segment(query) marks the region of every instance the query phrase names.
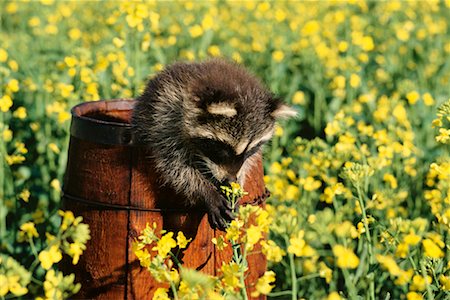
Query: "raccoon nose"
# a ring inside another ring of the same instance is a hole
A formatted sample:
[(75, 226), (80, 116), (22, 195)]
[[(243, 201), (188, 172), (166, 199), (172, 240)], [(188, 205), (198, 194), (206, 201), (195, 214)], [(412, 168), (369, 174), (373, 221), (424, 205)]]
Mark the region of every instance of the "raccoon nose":
[(227, 180), (225, 181), (232, 182), (237, 182), (237, 176), (235, 175), (230, 174), (228, 175), (227, 175), (225, 179)]

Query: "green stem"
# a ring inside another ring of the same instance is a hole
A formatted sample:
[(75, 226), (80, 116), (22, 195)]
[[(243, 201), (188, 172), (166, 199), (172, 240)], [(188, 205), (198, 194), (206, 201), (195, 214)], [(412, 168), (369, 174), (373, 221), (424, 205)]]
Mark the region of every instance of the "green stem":
[(270, 293), (266, 296), (273, 297), (277, 297), (291, 295), (292, 291), (290, 290), (286, 290), (288, 291), (283, 291)]
[(292, 285), (292, 289), (291, 293), (292, 297), (291, 298), (292, 300), (296, 300), (297, 298), (297, 294), (298, 288), (297, 283), (296, 272), (295, 268), (294, 255), (291, 253), (289, 253), (290, 268)]
[(425, 266), (423, 262), (423, 261), (420, 263), (421, 267), (421, 271), (422, 275), (425, 279), (426, 288), (427, 292), (427, 299), (429, 300), (433, 300), (435, 299), (429, 283), (428, 283), (427, 279), (426, 279), (428, 275), (427, 274)]
[(240, 249), (240, 245), (235, 243), (232, 244), (233, 254), (233, 261), (239, 265), (240, 273), (240, 278), (239, 278), (241, 286), (242, 286), (241, 291), (242, 299), (247, 300), (248, 300), (248, 297), (245, 282), (245, 277), (244, 277), (246, 266), (247, 268), (246, 254), (246, 250), (244, 250), (244, 254), (242, 256)]
[[(374, 264), (374, 258), (372, 246), (372, 240), (369, 229), (367, 216), (364, 202), (359, 184), (355, 187), (357, 188), (358, 198), (362, 213), (363, 218), (363, 222), (365, 229), (365, 233), (367, 240), (366, 246), (367, 246), (369, 254), (369, 262), (371, 265)], [(369, 288), (370, 294), (370, 299), (375, 300), (375, 281), (371, 279)]]
[[(6, 211), (5, 200), (5, 189), (4, 189), (6, 181), (5, 178), (5, 169), (6, 147), (6, 143), (5, 143), (2, 138), (2, 141), (0, 145), (0, 207), (2, 210), (0, 217), (0, 237), (3, 241), (6, 234), (6, 216), (8, 214), (4, 211)], [(4, 126), (4, 113), (0, 112), (0, 124)]]
[(364, 202), (362, 196), (362, 195), (359, 184), (355, 187), (357, 188), (358, 198), (362, 213), (363, 218), (363, 222), (365, 229), (365, 234), (368, 242), (367, 245), (368, 247), (370, 264), (374, 263), (373, 251), (372, 246), (372, 241), (368, 225), (368, 221)]
[[(291, 298), (292, 300), (296, 300), (297, 298), (298, 289), (298, 285), (295, 266), (294, 254), (292, 253), (288, 253), (289, 259), (290, 271), (292, 286), (291, 294)], [(289, 240), (287, 236), (283, 237), (285, 238), (286, 245), (289, 245)]]
[(357, 293), (355, 290), (355, 285), (352, 281), (350, 277), (350, 275), (347, 269), (342, 269), (342, 270), (344, 277), (345, 284), (349, 293), (349, 298), (352, 299), (357, 299)]
[(173, 293), (174, 299), (178, 300), (176, 299), (178, 299), (177, 291), (176, 287), (172, 281), (170, 281), (170, 286)]
[(316, 273), (307, 275), (297, 278), (298, 283), (299, 282), (301, 281), (310, 279), (320, 277), (320, 274)]
[(38, 254), (36, 248), (34, 244), (33, 238), (30, 238), (29, 242), (30, 244), (31, 249), (36, 259), (38, 259)]

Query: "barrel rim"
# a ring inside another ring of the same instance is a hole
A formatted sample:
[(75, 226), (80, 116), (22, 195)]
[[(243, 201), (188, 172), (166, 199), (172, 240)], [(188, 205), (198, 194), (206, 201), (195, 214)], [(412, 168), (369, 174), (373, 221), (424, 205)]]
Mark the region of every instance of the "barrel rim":
[(105, 108), (119, 104), (123, 104), (126, 103), (126, 106), (122, 105), (117, 105), (117, 110), (129, 110), (133, 109), (136, 100), (132, 98), (114, 98), (116, 99), (93, 101), (83, 102), (76, 105), (72, 107), (71, 111), (72, 118), (87, 121), (94, 123), (98, 123), (106, 125), (125, 127), (132, 127), (132, 125), (130, 124), (111, 121), (106, 121), (88, 117), (81, 115), (77, 110), (84, 107), (93, 106), (98, 108), (100, 105), (104, 104)]
[(103, 120), (92, 117), (86, 116), (86, 114), (93, 113), (99, 113), (111, 111), (132, 111), (137, 101), (134, 99), (128, 98), (116, 99), (84, 102), (74, 106), (71, 110), (72, 117), (70, 129), (71, 136), (82, 140), (100, 144), (115, 146), (128, 146), (139, 145), (141, 144), (136, 137), (133, 129), (133, 125), (129, 123)]

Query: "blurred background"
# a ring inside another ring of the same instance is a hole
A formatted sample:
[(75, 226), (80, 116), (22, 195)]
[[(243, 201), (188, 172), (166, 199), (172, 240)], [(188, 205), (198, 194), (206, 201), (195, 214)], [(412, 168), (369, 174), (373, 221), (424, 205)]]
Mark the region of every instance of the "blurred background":
[[(0, 290), (0, 297), (44, 294), (43, 282), (47, 272), (36, 264), (37, 254), (50, 248), (51, 235), (60, 230), (62, 213), (58, 215), (62, 178), (66, 167), (71, 106), (81, 102), (104, 99), (136, 97), (142, 90), (147, 79), (170, 63), (181, 60), (190, 61), (221, 56), (245, 65), (274, 92), (299, 111), (298, 118), (280, 123), (271, 144), (265, 150), (266, 183), (272, 194), (268, 207), (274, 216), (270, 239), (280, 247), (271, 265), (277, 276), (272, 297), (296, 297), (310, 299), (366, 298), (371, 299), (448, 299), (450, 287), (449, 269), (450, 175), (449, 143), (450, 135), (450, 1), (184, 1), (180, 2), (60, 1), (0, 1), (0, 259), (0, 278), (9, 288)], [(265, 252), (276, 251), (268, 246)]]

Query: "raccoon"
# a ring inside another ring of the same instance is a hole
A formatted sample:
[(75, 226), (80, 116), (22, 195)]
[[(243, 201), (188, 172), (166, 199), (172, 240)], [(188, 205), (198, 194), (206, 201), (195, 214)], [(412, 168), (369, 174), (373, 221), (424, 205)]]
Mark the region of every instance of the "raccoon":
[(295, 115), (295, 111), (272, 94), (260, 81), (239, 65), (222, 59), (190, 63), (178, 62), (167, 67), (148, 82), (144, 91), (137, 99), (132, 118), (132, 123), (136, 136), (150, 151), (157, 171), (165, 184), (169, 185), (177, 192), (186, 196), (190, 205), (202, 205), (206, 208), (210, 226), (224, 231), (226, 224), (234, 218), (230, 204), (220, 191), (220, 186), (235, 181), (242, 185), (246, 172), (261, 148), (272, 136), (276, 119)]

